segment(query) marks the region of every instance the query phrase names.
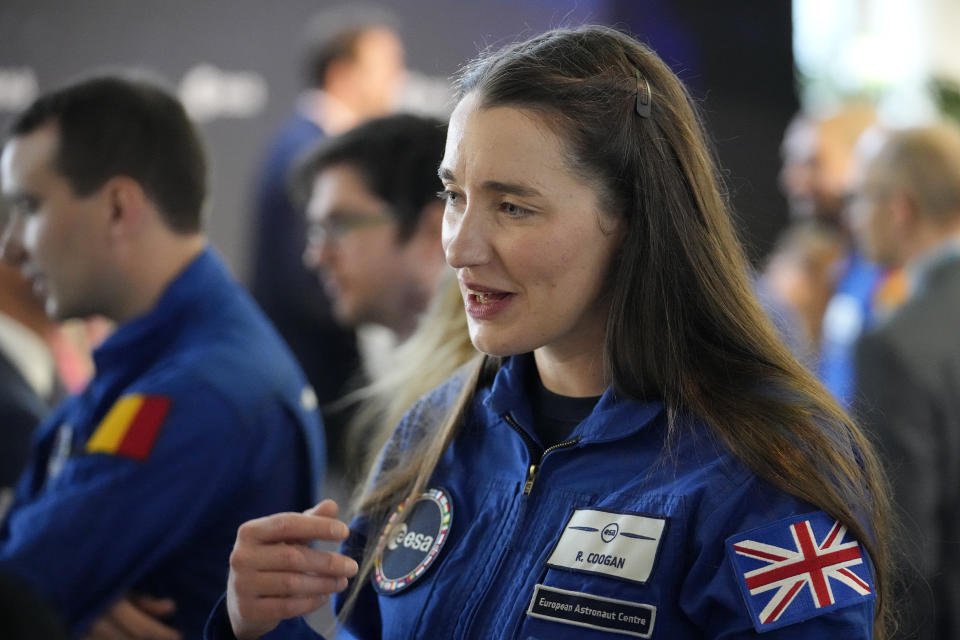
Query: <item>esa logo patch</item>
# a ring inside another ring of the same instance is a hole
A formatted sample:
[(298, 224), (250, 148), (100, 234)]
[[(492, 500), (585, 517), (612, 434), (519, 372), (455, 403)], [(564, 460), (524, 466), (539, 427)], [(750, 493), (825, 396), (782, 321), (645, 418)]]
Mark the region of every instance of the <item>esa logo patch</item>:
[[(452, 505), (448, 496), (442, 489), (429, 489), (408, 507), (406, 502), (400, 505), (390, 518), (381, 535), (379, 545), (380, 551), (375, 559), (373, 578), (377, 591), (386, 595), (399, 593), (415, 582), (433, 564), (447, 540), (452, 522)], [(394, 526), (403, 515), (403, 521)]]

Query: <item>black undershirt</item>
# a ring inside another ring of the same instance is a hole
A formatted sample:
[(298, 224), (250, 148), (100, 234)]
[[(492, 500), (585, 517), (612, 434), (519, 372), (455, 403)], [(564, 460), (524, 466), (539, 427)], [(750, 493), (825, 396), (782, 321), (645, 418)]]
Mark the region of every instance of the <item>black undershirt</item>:
[(555, 394), (543, 386), (535, 367), (531, 367), (533, 380), (529, 380), (532, 415), (534, 423), (533, 427), (544, 448), (548, 448), (567, 439), (579, 423), (592, 412), (601, 396), (585, 397), (572, 397)]

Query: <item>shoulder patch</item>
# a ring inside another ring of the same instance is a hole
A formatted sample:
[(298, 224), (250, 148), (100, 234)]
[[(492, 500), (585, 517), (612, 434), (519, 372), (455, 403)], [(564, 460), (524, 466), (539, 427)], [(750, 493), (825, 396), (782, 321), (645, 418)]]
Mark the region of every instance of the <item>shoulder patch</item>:
[(864, 552), (856, 540), (848, 536), (846, 527), (823, 512), (819, 511), (784, 519), (772, 524), (732, 536), (727, 541), (727, 552), (755, 629), (762, 632), (812, 618), (840, 608), (875, 599), (871, 574)]
[[(433, 488), (424, 493), (410, 505), (405, 502), (393, 513), (383, 531), (379, 544), (380, 551), (375, 558), (373, 581), (375, 589), (383, 595), (393, 595), (402, 591), (417, 581), (436, 560), (448, 537), (452, 523), (452, 503), (448, 494), (443, 489)], [(386, 533), (405, 510), (409, 510), (406, 519), (395, 528), (389, 540), (385, 540)]]
[(103, 453), (123, 456), (143, 461), (148, 457), (171, 404), (170, 398), (166, 396), (138, 394), (128, 394), (119, 398), (98, 426), (84, 448), (89, 453)]

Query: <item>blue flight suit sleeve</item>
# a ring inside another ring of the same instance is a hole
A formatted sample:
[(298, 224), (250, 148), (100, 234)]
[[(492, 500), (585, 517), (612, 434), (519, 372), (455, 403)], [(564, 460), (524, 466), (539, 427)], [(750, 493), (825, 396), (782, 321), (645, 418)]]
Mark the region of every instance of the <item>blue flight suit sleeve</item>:
[[(323, 636), (312, 629), (301, 616), (280, 622), (276, 629), (262, 637), (263, 640), (323, 640)], [(203, 640), (236, 640), (231, 627), (224, 596), (214, 608), (204, 630)], [(344, 637), (341, 633), (338, 637)]]
[(23, 576), (56, 604), (74, 634), (82, 633), (92, 620), (218, 516), (218, 509), (240, 485), (249, 453), (257, 447), (254, 430), (245, 427), (244, 420), (256, 420), (260, 416), (241, 416), (230, 402), (215, 389), (185, 380), (170, 397), (171, 404), (147, 458), (141, 461), (120, 455), (86, 452), (80, 442), (80, 451), (67, 460), (61, 473), (49, 481), (42, 493), (10, 514), (7, 524), (8, 537), (0, 548), (0, 567)]
[[(861, 600), (824, 613), (812, 612), (810, 618), (760, 632), (756, 629), (738, 580), (738, 570), (733, 564), (721, 532), (738, 533), (765, 526), (786, 516), (815, 509), (790, 496), (781, 493), (751, 475), (747, 481), (729, 491), (723, 503), (702, 520), (698, 527), (706, 535), (697, 535), (694, 542), (692, 565), (685, 578), (680, 596), (680, 608), (705, 633), (703, 637), (730, 640), (757, 638), (776, 640), (807, 640), (811, 638), (843, 638), (847, 640), (871, 640), (873, 636), (874, 600)], [(867, 570), (872, 579), (872, 565), (866, 557)]]

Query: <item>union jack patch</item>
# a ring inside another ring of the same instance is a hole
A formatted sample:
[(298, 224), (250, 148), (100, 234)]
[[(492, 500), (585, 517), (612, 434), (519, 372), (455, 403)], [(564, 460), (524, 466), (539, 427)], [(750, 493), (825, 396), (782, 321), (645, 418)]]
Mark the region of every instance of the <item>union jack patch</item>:
[(868, 558), (856, 540), (847, 536), (847, 528), (823, 512), (819, 511), (788, 518), (772, 524), (732, 536), (727, 541), (727, 550), (755, 629), (762, 632), (818, 616), (834, 610), (875, 598)]

